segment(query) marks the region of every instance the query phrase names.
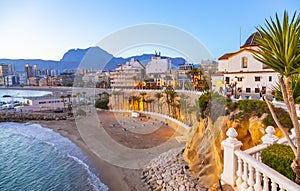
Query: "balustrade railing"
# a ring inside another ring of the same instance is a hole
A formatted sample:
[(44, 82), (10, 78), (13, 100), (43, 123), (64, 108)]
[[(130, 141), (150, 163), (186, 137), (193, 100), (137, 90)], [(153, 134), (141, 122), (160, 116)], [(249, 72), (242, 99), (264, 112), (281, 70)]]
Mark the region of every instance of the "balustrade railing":
[[(237, 189), (235, 190), (244, 191), (293, 191), (300, 190), (300, 186), (266, 165), (261, 162), (261, 152), (265, 149), (270, 145), (276, 143), (283, 144), (287, 144), (287, 139), (285, 138), (279, 139), (274, 135), (275, 131), (273, 127), (269, 126), (265, 129), (267, 134), (262, 137), (263, 144), (253, 147), (244, 151), (240, 150), (242, 143), (236, 139), (237, 135), (236, 131), (232, 128), (229, 129), (226, 134), (228, 138), (222, 142), (224, 149), (224, 167), (223, 172), (221, 177), (223, 181), (231, 185)], [(293, 134), (289, 137), (294, 141), (295, 137)], [(233, 161), (228, 161), (229, 158)]]

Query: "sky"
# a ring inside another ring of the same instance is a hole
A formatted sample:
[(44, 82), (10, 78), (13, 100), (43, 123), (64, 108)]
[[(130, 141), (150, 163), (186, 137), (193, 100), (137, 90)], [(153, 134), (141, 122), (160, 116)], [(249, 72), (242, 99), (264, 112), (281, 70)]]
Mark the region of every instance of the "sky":
[[(154, 0), (148, 1), (144, 0), (112, 0), (108, 1), (100, 0), (87, 0), (85, 1), (79, 0), (0, 0), (0, 58), (19, 59), (31, 59), (60, 60), (65, 52), (71, 49), (82, 48), (86, 48), (97, 45), (97, 43), (111, 35), (132, 26), (147, 24), (152, 24), (165, 25), (176, 28), (192, 36), (200, 42), (211, 54), (213, 59), (217, 60), (217, 58), (228, 52), (238, 51), (241, 44), (254, 32), (256, 27), (265, 23), (265, 19), (274, 18), (276, 11), (281, 17), (285, 9), (291, 14), (295, 11), (299, 12), (300, 4), (300, 0), (287, 0), (283, 1), (275, 0), (253, 0), (249, 1), (233, 0), (220, 1), (214, 0), (192, 0), (188, 1), (176, 0)], [(133, 49), (120, 52), (116, 56), (122, 56), (139, 55), (143, 53), (154, 53), (155, 50), (148, 47), (143, 49)], [(164, 54), (172, 54), (168, 56), (177, 56), (177, 51), (169, 51), (163, 48), (155, 47)]]

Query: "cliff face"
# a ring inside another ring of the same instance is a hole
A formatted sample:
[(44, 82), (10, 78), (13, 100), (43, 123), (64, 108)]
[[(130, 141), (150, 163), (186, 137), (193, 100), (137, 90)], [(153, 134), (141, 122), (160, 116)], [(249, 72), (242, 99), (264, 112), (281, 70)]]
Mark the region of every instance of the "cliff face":
[[(264, 134), (266, 126), (263, 122), (265, 115), (259, 118), (254, 116), (246, 120), (240, 121), (230, 119), (230, 116), (221, 116), (213, 123), (210, 118), (201, 119), (201, 120), (198, 126), (190, 132), (192, 136), (191, 137), (190, 141), (187, 142), (184, 153), (183, 153), (185, 161), (187, 162), (190, 168), (190, 172), (194, 174), (198, 177), (200, 182), (207, 187), (210, 187), (218, 182), (223, 168), (223, 149), (221, 143), (226, 137), (226, 131), (231, 127), (235, 128), (238, 134), (237, 139), (243, 143), (242, 150), (250, 148), (256, 145), (261, 144), (261, 138)], [(283, 137), (279, 129), (274, 128), (276, 129), (276, 135), (279, 137)]]

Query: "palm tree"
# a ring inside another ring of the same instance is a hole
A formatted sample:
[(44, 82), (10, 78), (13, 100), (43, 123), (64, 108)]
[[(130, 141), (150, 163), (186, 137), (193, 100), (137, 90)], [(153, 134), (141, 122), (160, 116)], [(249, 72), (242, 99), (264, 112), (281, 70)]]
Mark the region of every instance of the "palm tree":
[(292, 78), (300, 72), (300, 65), (299, 67), (300, 59), (300, 15), (296, 16), (296, 12), (290, 20), (287, 12), (285, 10), (282, 23), (279, 19), (277, 13), (274, 21), (271, 17), (270, 21), (266, 20), (265, 27), (259, 26), (257, 29), (261, 36), (258, 36), (257, 41), (259, 48), (258, 50), (254, 52), (256, 59), (266, 65), (270, 67), (280, 74), (279, 78), (279, 82), (282, 92), (282, 96), (293, 124), (295, 130), (296, 142), (296, 147), (293, 143), (276, 116), (268, 100), (264, 96), (264, 98), (277, 125), (284, 134), (295, 155), (295, 159), (293, 162), (292, 167), (296, 175), (296, 183), (300, 184), (300, 128), (296, 112), (295, 99), (294, 100), (291, 84)]
[(150, 112), (153, 112), (153, 110), (154, 112), (153, 103), (155, 100), (151, 98), (147, 100), (150, 105)]
[(60, 96), (60, 98), (62, 99), (64, 110), (65, 108), (65, 98), (67, 98), (63, 95)]
[(71, 103), (71, 97), (72, 97), (69, 93), (66, 97), (68, 98), (68, 102)]
[(163, 94), (159, 92), (158, 91), (155, 95), (155, 97), (157, 100), (157, 109), (158, 111), (156, 112), (160, 113), (158, 112), (162, 113), (163, 112), (159, 109), (160, 107), (159, 108), (160, 104), (160, 100), (163, 96)]
[(168, 89), (164, 92), (166, 95), (166, 100), (165, 100), (168, 106), (168, 115), (171, 115), (171, 106), (172, 108), (172, 116), (175, 117), (176, 110), (174, 106), (175, 106), (176, 102), (175, 104), (175, 100), (178, 96), (177, 92), (176, 92), (172, 89)]
[(142, 107), (143, 112), (145, 109), (144, 105), (145, 99), (145, 95), (147, 95), (147, 93), (145, 92), (141, 92), (140, 94), (142, 97), (142, 102), (143, 108)]
[(72, 108), (71, 99), (72, 95), (68, 94), (66, 97), (68, 98), (68, 109), (71, 114)]

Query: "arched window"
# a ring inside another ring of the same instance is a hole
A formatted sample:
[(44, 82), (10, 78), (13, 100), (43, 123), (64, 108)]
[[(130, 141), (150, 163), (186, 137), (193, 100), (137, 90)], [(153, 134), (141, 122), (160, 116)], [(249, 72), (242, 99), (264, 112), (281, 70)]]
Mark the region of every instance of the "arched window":
[(248, 66), (248, 58), (246, 57), (242, 57), (242, 68), (247, 68)]

